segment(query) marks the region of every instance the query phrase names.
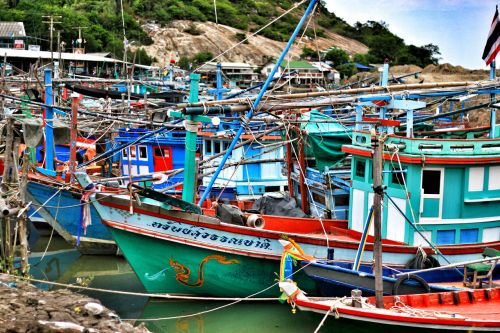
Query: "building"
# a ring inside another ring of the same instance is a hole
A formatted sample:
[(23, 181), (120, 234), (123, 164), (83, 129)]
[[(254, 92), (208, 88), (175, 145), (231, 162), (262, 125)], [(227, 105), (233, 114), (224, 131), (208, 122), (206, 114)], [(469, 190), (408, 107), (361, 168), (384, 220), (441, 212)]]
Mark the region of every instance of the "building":
[(7, 57), (7, 62), (22, 70), (29, 72), (30, 66), (38, 61), (40, 66), (50, 63), (53, 58), (56, 62), (60, 60), (63, 64), (59, 64), (67, 69), (70, 73), (83, 74), (93, 74), (95, 68), (96, 75), (107, 73), (105, 71), (112, 71), (115, 65), (121, 65), (123, 62), (119, 60), (100, 55), (71, 53), (61, 52), (39, 51), (11, 48), (0, 48), (0, 57)]
[[(254, 71), (257, 67), (246, 63), (230, 62), (221, 62), (222, 69), (222, 73), (223, 81), (228, 84), (231, 83), (231, 84), (240, 88), (246, 88), (251, 86), (254, 82), (258, 81), (259, 75)], [(216, 78), (217, 62), (208, 62), (200, 68), (199, 72), (206, 77), (207, 82), (216, 82)]]
[(0, 22), (0, 48), (4, 48), (25, 49), (26, 47), (26, 40), (27, 38), (23, 22)]

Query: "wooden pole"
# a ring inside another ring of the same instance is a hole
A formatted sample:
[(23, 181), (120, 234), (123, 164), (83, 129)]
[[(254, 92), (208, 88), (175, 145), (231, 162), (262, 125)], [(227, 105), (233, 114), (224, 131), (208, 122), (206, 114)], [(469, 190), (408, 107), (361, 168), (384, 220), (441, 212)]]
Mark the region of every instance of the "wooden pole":
[(71, 114), (71, 130), (70, 128), (71, 133), (70, 152), (69, 170), (71, 179), (71, 183), (74, 183), (75, 179), (74, 175), (76, 170), (77, 161), (76, 156), (77, 132), (78, 110), (78, 93), (72, 93), (71, 98), (72, 105)]
[(374, 224), (374, 237), (373, 254), (374, 264), (375, 284), (376, 308), (383, 308), (383, 291), (382, 268), (382, 253), (381, 230), (381, 206), (383, 197), (382, 178), (382, 165), (383, 141), (378, 138), (375, 129), (372, 129), (373, 168), (373, 178), (374, 200), (373, 204)]
[[(19, 223), (19, 230), (18, 228), (20, 243), (21, 271), (22, 276), (27, 276), (29, 270), (28, 255), (28, 248), (27, 225), (28, 221), (27, 212), (25, 211), (20, 218)], [(26, 203), (27, 179), (28, 173), (29, 155), (24, 153), (23, 158), (22, 175), (22, 179), (20, 189), (21, 206), (24, 207)]]
[[(6, 124), (6, 142), (4, 158), (4, 170), (2, 179), (1, 190), (2, 194), (8, 192), (12, 178), (14, 172), (18, 170), (14, 170), (13, 157), (14, 134), (13, 130), (14, 118), (8, 117)], [(10, 217), (2, 217), (2, 224), (4, 225), (2, 238), (3, 244), (3, 251), (4, 271), (10, 274), (13, 270), (13, 258), (11, 221)], [(6, 207), (6, 200), (2, 197), (0, 200), (0, 204), (2, 207)]]

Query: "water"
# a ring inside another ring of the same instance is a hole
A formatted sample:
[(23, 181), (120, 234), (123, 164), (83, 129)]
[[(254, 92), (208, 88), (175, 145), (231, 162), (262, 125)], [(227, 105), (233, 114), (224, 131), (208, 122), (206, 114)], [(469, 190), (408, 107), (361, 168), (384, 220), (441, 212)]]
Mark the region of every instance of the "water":
[[(289, 304), (282, 304), (277, 301), (273, 302), (243, 302), (231, 305), (230, 302), (210, 301), (162, 300), (136, 296), (112, 294), (93, 291), (77, 290), (79, 292), (98, 299), (107, 307), (116, 311), (122, 319), (133, 319), (136, 325), (143, 321), (151, 332), (186, 333), (279, 333), (314, 332), (320, 323), (323, 315), (308, 312), (297, 311), (294, 315)], [(73, 250), (59, 237), (54, 236), (49, 247), (49, 251), (42, 260), (40, 251), (31, 255), (31, 275), (36, 278), (43, 279), (69, 284), (76, 284), (77, 279), (84, 282), (88, 282), (90, 287), (144, 293), (145, 291), (132, 270), (123, 257), (109, 256), (84, 256)], [(389, 328), (370, 323), (362, 323), (345, 320), (339, 320), (329, 317), (319, 332), (357, 332), (364, 333), (385, 332), (420, 332), (425, 330), (413, 330), (406, 328)], [(41, 237), (33, 249), (44, 251), (48, 237)], [(53, 288), (46, 285), (39, 285), (43, 289)], [(162, 320), (147, 321), (158, 318), (166, 318)]]

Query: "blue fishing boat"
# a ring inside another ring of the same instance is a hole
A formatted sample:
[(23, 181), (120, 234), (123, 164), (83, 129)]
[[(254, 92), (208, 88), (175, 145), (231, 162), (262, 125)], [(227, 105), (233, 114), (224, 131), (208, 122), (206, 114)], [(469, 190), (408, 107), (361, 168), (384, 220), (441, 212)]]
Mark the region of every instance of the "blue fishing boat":
[[(167, 176), (164, 172), (184, 168), (184, 157), (186, 133), (179, 131), (158, 134), (150, 137), (121, 151), (120, 158), (121, 171), (124, 178), (124, 183), (128, 183), (130, 179), (134, 182), (139, 182), (143, 179), (149, 179), (143, 182), (156, 190), (160, 190), (169, 193), (180, 193), (182, 190), (182, 184), (184, 177), (183, 171), (171, 176)], [(137, 138), (151, 132), (147, 129), (137, 128), (122, 128), (114, 139), (116, 143), (122, 145), (134, 142)], [(197, 139), (197, 147), (201, 147), (202, 139)], [(129, 180), (124, 176), (130, 176)], [(156, 180), (150, 180), (155, 176)], [(201, 153), (197, 153), (198, 158)]]

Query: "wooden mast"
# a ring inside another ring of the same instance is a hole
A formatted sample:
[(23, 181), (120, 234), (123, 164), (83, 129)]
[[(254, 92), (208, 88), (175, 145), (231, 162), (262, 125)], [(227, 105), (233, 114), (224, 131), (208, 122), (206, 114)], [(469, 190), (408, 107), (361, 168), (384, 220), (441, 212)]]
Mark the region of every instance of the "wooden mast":
[(376, 129), (374, 127), (372, 130), (373, 167), (373, 187), (374, 193), (373, 206), (374, 228), (374, 235), (373, 256), (374, 264), (375, 286), (376, 306), (379, 308), (383, 308), (383, 292), (382, 269), (382, 250), (381, 227), (381, 206), (383, 198), (382, 175), (382, 166), (383, 140), (377, 137)]

